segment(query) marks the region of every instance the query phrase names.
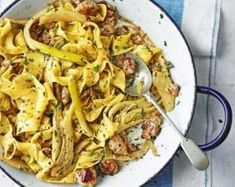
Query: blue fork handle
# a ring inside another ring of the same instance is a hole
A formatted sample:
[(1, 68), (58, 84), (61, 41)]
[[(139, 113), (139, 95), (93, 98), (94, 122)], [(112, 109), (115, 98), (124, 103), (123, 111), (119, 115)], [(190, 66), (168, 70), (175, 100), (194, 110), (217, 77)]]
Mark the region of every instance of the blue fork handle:
[(227, 137), (230, 131), (232, 124), (232, 110), (230, 105), (226, 98), (220, 93), (217, 91), (211, 88), (202, 86), (197, 86), (197, 93), (204, 94), (206, 94), (214, 97), (219, 101), (223, 108), (224, 112), (224, 121), (222, 129), (218, 136), (211, 141), (205, 144), (198, 146), (204, 151), (209, 151), (219, 146)]

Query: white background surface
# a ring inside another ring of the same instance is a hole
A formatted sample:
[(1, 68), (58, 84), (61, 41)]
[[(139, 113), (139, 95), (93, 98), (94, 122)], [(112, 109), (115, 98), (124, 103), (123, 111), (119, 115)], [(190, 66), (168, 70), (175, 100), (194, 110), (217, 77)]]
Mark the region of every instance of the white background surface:
[[(233, 126), (228, 137), (224, 143), (214, 150), (208, 153), (210, 160), (210, 167), (206, 173), (196, 171), (186, 160), (186, 155), (182, 154), (174, 159), (173, 186), (176, 187), (185, 187), (192, 186), (199, 187), (203, 186), (208, 187), (231, 187), (235, 186), (235, 161), (234, 157), (235, 149), (235, 142), (234, 138), (235, 134), (235, 127)], [(222, 7), (219, 34), (217, 46), (217, 60), (215, 68), (215, 77), (212, 81), (213, 88), (214, 88), (221, 92), (229, 101), (232, 107), (233, 111), (235, 111), (235, 72), (234, 74), (235, 66), (235, 0), (222, 0)], [(196, 64), (197, 75), (200, 80), (197, 85), (207, 85), (208, 74), (207, 69), (203, 69), (206, 63), (208, 63), (208, 58), (198, 57), (196, 59)], [(223, 113), (221, 113), (221, 107), (215, 102), (210, 109), (212, 114), (212, 121), (213, 125), (212, 134), (217, 134), (221, 127), (221, 125), (218, 121), (218, 119), (223, 119)], [(191, 129), (190, 130), (189, 134), (193, 138), (196, 134), (200, 134), (200, 129), (197, 128), (197, 119), (203, 118), (205, 115), (204, 110), (197, 108)], [(200, 102), (205, 102), (205, 97), (199, 97)]]
[[(224, 0), (223, 2), (221, 18), (221, 26), (219, 34), (218, 42), (217, 55), (217, 62), (215, 84), (215, 88), (224, 93), (226, 97), (230, 102), (234, 112), (235, 110), (235, 71), (235, 35), (235, 1), (233, 0)], [(217, 187), (228, 186), (234, 186), (235, 178), (235, 161), (234, 157), (235, 149), (235, 126), (233, 126), (230, 134), (228, 138), (223, 145), (214, 151), (213, 162), (213, 170), (218, 172), (213, 172), (212, 185)]]
[[(235, 66), (235, 11), (235, 0), (224, 0), (222, 3), (222, 10), (218, 43), (217, 52), (217, 56), (216, 77), (214, 81), (215, 88), (223, 93), (230, 102), (233, 107), (233, 110), (235, 110), (235, 72), (234, 74)], [(208, 178), (210, 186), (217, 187), (234, 186), (235, 178), (234, 179), (235, 171), (235, 161), (234, 157), (235, 149), (235, 142), (233, 137), (235, 136), (235, 127), (232, 127), (231, 133), (225, 142), (218, 148), (211, 153), (210, 152), (210, 157), (212, 165), (209, 169), (209, 178)], [(186, 167), (179, 167), (182, 169), (177, 170), (177, 164), (173, 167), (177, 172), (174, 171), (174, 186), (178, 186), (183, 187), (188, 185), (184, 181), (191, 180), (191, 186), (198, 186), (198, 181), (193, 181), (198, 177), (193, 177), (190, 179), (184, 179), (184, 173), (195, 173), (195, 175), (199, 175), (199, 172), (195, 171), (188, 163), (183, 161), (186, 160), (185, 156), (181, 154), (180, 158), (176, 158), (174, 162), (179, 161), (180, 164), (184, 164)], [(6, 176), (0, 171), (0, 186), (4, 186), (9, 187), (17, 186)], [(219, 113), (219, 108), (213, 106), (213, 113)], [(204, 72), (197, 72), (198, 75), (207, 77), (209, 76), (202, 73)], [(1, 5), (5, 4), (5, 0), (0, 0)], [(201, 59), (197, 62), (204, 63), (204, 59)], [(218, 123), (218, 118), (214, 117), (214, 121)], [(199, 64), (195, 66), (198, 67), (204, 64)], [(198, 83), (203, 85), (203, 81)], [(195, 114), (198, 115), (204, 115), (202, 114)], [(193, 128), (194, 130), (197, 128)]]

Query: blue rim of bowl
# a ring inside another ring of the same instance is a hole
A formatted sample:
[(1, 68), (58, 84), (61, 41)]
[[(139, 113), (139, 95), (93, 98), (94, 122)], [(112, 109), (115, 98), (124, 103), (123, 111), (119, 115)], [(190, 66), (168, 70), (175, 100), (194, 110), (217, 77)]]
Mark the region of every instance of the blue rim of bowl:
[[(195, 65), (193, 57), (192, 52), (186, 39), (184, 35), (179, 27), (173, 19), (162, 6), (157, 3), (153, 0), (149, 0), (153, 5), (157, 7), (169, 18), (180, 34), (186, 45), (189, 53), (190, 53), (191, 60), (194, 72), (195, 81), (194, 94), (193, 103), (193, 107), (191, 112), (191, 116), (189, 121), (187, 125), (187, 129), (184, 134), (187, 134), (189, 129), (190, 129), (191, 124), (195, 109), (196, 99), (197, 101), (196, 91), (197, 79)], [(179, 144), (178, 147), (166, 163), (159, 171), (159, 172), (149, 178), (146, 182), (141, 185), (142, 186), (148, 182), (152, 179), (165, 168), (166, 165), (172, 160), (180, 146)], [(13, 177), (0, 165), (0, 169), (13, 181), (17, 184), (22, 187), (25, 187), (25, 185), (24, 185)], [(17, 3), (21, 1), (22, 0), (15, 0), (10, 4), (0, 13), (0, 17), (1, 17), (10, 9)]]

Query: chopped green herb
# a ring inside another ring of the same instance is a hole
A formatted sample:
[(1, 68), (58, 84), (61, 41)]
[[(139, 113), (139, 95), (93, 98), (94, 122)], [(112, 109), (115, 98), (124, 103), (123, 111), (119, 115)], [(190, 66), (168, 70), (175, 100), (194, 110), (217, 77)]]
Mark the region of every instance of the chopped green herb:
[(129, 86), (133, 86), (135, 79), (133, 77), (133, 79), (131, 79), (130, 83), (129, 81)]
[(167, 42), (165, 40), (164, 42), (164, 46), (167, 46)]
[(144, 80), (139, 81), (141, 82), (141, 85), (144, 85)]
[(162, 20), (164, 17), (164, 16), (161, 12), (160, 17)]
[(145, 116), (145, 112), (143, 106), (141, 109), (141, 114), (143, 118)]
[(61, 108), (62, 106), (62, 104), (61, 103), (58, 103), (54, 104), (54, 106), (55, 110), (57, 108)]
[(46, 111), (45, 114), (46, 116), (51, 117), (53, 116), (53, 112), (51, 111)]
[(94, 150), (90, 150), (89, 153), (90, 158), (91, 157), (95, 155), (95, 151)]
[(155, 63), (155, 67), (160, 71), (162, 66), (161, 65), (160, 63)]
[(0, 136), (2, 136), (6, 135), (5, 131), (4, 133), (3, 131), (1, 134), (0, 132)]
[(128, 31), (129, 31), (129, 28), (125, 25), (123, 25), (123, 28)]
[(34, 62), (34, 59), (31, 58), (27, 59), (31, 62)]
[(126, 45), (122, 47), (124, 48), (122, 49), (128, 49), (130, 47)]
[(66, 44), (70, 42), (64, 38), (63, 40), (64, 44)]
[(41, 75), (37, 74), (35, 75), (36, 79), (38, 79), (39, 81), (40, 76)]
[(173, 62), (167, 61), (166, 67), (168, 68), (166, 69), (170, 69), (174, 67), (175, 66), (171, 63)]
[(179, 100), (176, 105), (178, 106), (180, 104), (180, 100)]
[(24, 59), (24, 63), (23, 61), (24, 65), (26, 65), (26, 67), (29, 63), (29, 61), (27, 57), (25, 55)]
[(119, 46), (115, 45), (114, 48), (118, 50), (120, 49)]
[(94, 71), (97, 72), (99, 72), (100, 66), (101, 65), (98, 65), (94, 67)]

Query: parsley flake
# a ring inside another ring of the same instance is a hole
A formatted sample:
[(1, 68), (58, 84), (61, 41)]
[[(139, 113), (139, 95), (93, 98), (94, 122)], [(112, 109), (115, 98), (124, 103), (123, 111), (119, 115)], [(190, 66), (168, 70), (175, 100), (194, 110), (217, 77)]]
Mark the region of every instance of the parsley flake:
[(175, 68), (173, 67), (175, 66), (171, 63), (173, 62), (167, 61), (166, 65), (167, 69)]
[(129, 81), (129, 86), (133, 86), (133, 85), (135, 81), (134, 77), (133, 79), (131, 79), (130, 83)]
[(94, 67), (94, 71), (97, 72), (99, 72), (100, 66), (101, 65), (98, 65)]
[(64, 40), (63, 38), (64, 45), (70, 42), (64, 38)]
[(141, 109), (141, 116), (144, 117), (145, 116), (145, 112), (143, 106)]
[(24, 65), (26, 65), (26, 67), (29, 63), (29, 61), (27, 57), (25, 55), (24, 59), (24, 63), (23, 61)]
[(90, 150), (89, 153), (90, 158), (91, 157), (95, 155), (95, 151), (94, 150)]

